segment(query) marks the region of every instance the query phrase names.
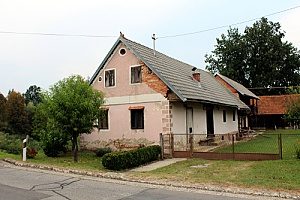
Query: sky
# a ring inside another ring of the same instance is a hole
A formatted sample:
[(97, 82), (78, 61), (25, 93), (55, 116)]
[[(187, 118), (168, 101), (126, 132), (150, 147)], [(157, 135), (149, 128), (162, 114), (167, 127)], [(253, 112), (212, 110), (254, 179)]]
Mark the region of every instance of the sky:
[[(161, 52), (202, 69), (206, 69), (205, 54), (210, 54), (216, 43), (216, 39), (230, 27), (178, 37), (163, 37), (186, 33), (195, 32), (257, 18), (300, 5), (300, 0), (250, 0), (246, 1), (234, 0), (130, 0), (123, 1), (116, 0), (69, 0), (0, 0), (0, 91), (5, 97), (10, 89), (23, 93), (32, 85), (36, 85), (46, 90), (58, 81), (71, 75), (78, 74), (84, 77), (91, 77), (119, 36), (120, 31), (129, 39), (152, 48), (151, 34), (155, 33), (157, 37), (162, 37), (156, 40), (156, 49)], [(268, 19), (274, 22), (279, 22), (286, 33), (285, 39), (300, 50), (300, 28), (299, 24), (300, 14), (300, 7), (275, 15), (269, 16)], [(54, 36), (1, 33), (2, 32), (34, 33), (81, 34), (88, 35), (109, 36), (113, 37), (94, 37)], [(251, 26), (255, 21), (233, 26), (239, 28), (241, 33), (246, 26)]]

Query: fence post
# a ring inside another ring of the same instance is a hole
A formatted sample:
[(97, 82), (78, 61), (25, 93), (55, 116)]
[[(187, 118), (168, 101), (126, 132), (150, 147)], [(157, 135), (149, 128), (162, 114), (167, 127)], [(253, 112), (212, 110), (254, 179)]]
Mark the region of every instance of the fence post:
[(174, 138), (173, 134), (170, 134), (171, 140), (171, 158), (173, 158), (174, 152)]
[(235, 159), (235, 151), (234, 144), (235, 146), (234, 139), (234, 134), (232, 134), (232, 156), (234, 161)]
[(189, 142), (190, 144), (190, 157), (193, 157), (193, 134), (190, 134)]
[(160, 135), (160, 139), (161, 153), (161, 159), (164, 159), (164, 139), (162, 133), (158, 134)]
[(281, 161), (283, 157), (282, 152), (282, 137), (281, 133), (279, 134), (278, 135), (278, 141), (279, 155), (279, 159), (281, 159)]

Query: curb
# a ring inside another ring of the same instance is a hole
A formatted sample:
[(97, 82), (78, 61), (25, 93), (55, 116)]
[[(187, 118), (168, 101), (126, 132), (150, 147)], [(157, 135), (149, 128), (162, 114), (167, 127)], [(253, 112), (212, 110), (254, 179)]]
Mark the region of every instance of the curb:
[(149, 184), (159, 186), (165, 186), (179, 188), (199, 190), (228, 193), (245, 195), (258, 196), (273, 197), (278, 198), (291, 199), (300, 200), (300, 195), (291, 194), (286, 192), (272, 192), (264, 190), (253, 190), (242, 188), (234, 187), (228, 188), (220, 186), (214, 186), (192, 185), (182, 184), (178, 183), (174, 183), (158, 181), (148, 181), (129, 178), (125, 177), (123, 173), (109, 172), (104, 173), (98, 172), (92, 172), (79, 170), (67, 169), (58, 168), (44, 165), (33, 164), (27, 163), (22, 162), (11, 159), (3, 159), (3, 161), (16, 166), (21, 167), (45, 170), (63, 173), (73, 174), (86, 176), (102, 178), (111, 179), (136, 183)]

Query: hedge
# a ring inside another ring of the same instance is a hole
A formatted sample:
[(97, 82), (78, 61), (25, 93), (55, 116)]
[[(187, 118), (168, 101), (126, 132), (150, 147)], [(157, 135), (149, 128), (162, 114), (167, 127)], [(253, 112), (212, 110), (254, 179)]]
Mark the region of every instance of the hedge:
[(106, 154), (102, 157), (102, 165), (106, 168), (112, 170), (120, 170), (132, 168), (154, 161), (159, 159), (159, 155), (161, 154), (161, 147), (157, 145), (152, 146), (144, 147), (137, 149), (128, 151), (114, 152)]
[(103, 157), (105, 154), (113, 152), (111, 151), (113, 150), (109, 147), (105, 147), (103, 148), (99, 148), (95, 150), (95, 153), (97, 157)]

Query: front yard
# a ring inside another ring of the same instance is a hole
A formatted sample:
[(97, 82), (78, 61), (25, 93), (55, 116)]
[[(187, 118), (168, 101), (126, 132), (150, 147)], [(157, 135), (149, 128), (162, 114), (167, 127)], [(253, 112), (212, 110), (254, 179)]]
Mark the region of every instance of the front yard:
[[(300, 160), (295, 158), (295, 153), (294, 144), (298, 144), (300, 137), (285, 137), (283, 134), (283, 160), (267, 161), (216, 161), (196, 159), (190, 159), (148, 172), (141, 172), (123, 171), (125, 177), (137, 179), (156, 181), (173, 182), (187, 184), (206, 185), (236, 186), (246, 188), (271, 189), (277, 191), (287, 191), (300, 194)], [(72, 159), (72, 155), (69, 153), (62, 157), (54, 158), (47, 157), (40, 151), (34, 159), (27, 159), (29, 163), (48, 165), (55, 167), (83, 170), (95, 172), (108, 172), (102, 165), (101, 158), (96, 157), (93, 152), (79, 152), (79, 163), (74, 163)], [(271, 149), (269, 143), (264, 140), (277, 142), (277, 136), (271, 135), (274, 133), (292, 133), (299, 134), (300, 130), (284, 130), (280, 131), (267, 132), (269, 137), (258, 137), (251, 141), (239, 143), (235, 150), (243, 152), (246, 148), (250, 152), (254, 152), (258, 149), (268, 152), (278, 151), (275, 149)], [(0, 159), (9, 158), (21, 161), (21, 156), (6, 153), (0, 150)], [(217, 150), (223, 152), (227, 152), (226, 148)]]

